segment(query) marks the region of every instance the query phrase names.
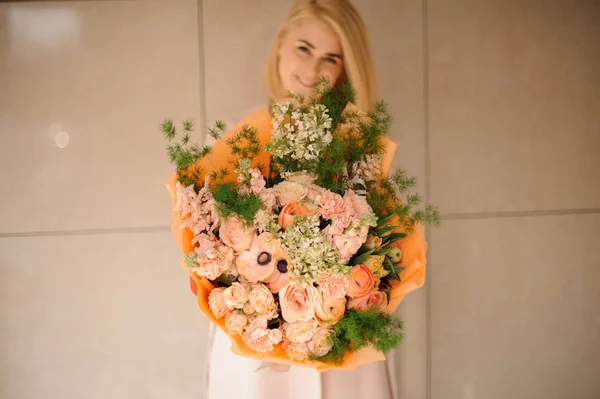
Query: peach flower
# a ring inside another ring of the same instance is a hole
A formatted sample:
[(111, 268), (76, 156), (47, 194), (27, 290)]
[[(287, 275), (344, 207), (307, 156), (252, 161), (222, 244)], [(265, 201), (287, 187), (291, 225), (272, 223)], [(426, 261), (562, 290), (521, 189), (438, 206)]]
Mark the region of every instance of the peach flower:
[(292, 269), (292, 261), (283, 250), (279, 251), (279, 255), (276, 259), (276, 268), (272, 275), (264, 281), (269, 284), (268, 285), (272, 293), (277, 293), (285, 286), (289, 283), (290, 279), (290, 273)]
[(275, 345), (279, 343), (282, 339), (282, 332), (278, 329), (268, 329), (266, 320), (262, 318), (257, 318), (248, 326), (246, 328), (242, 335), (242, 341), (251, 349), (258, 352), (269, 352), (273, 350)]
[(283, 346), (289, 358), (296, 361), (304, 361), (309, 357), (310, 353), (308, 347), (306, 343), (299, 343), (285, 342)]
[(280, 304), (283, 318), (288, 322), (292, 323), (298, 321), (307, 321), (314, 317), (315, 313), (315, 308), (319, 300), (320, 295), (317, 289), (311, 284), (306, 284), (302, 286), (296, 286), (288, 284), (280, 291), (279, 296)]
[(320, 273), (317, 279), (317, 284), (319, 285), (319, 289), (323, 296), (323, 297), (327, 299), (332, 298), (341, 298), (345, 297), (349, 283), (349, 277), (339, 273), (333, 273), (328, 270), (324, 270), (326, 271)]
[(283, 329), (284, 329), (286, 338), (291, 342), (296, 343), (303, 343), (309, 341), (319, 327), (319, 325), (315, 319), (311, 319), (307, 321), (300, 321), (292, 323), (287, 322), (283, 323)]
[(315, 317), (317, 321), (321, 326), (326, 327), (334, 325), (344, 316), (346, 308), (346, 297), (336, 298), (327, 298), (322, 295), (315, 309)]
[(199, 244), (194, 250), (196, 255), (196, 259), (197, 266), (193, 266), (190, 270), (203, 277), (212, 280), (217, 278), (231, 266), (235, 257), (232, 249), (213, 238), (203, 233), (193, 239)]
[(374, 289), (365, 295), (360, 297), (354, 298), (348, 301), (347, 308), (350, 309), (362, 310), (363, 311), (375, 306), (379, 307), (381, 311), (385, 311), (388, 304), (387, 297), (385, 292)]
[(219, 237), (224, 243), (238, 253), (245, 250), (249, 249), (253, 239), (253, 229), (247, 227), (243, 223), (237, 216), (232, 216), (219, 227)]
[(236, 264), (239, 274), (245, 278), (249, 283), (255, 283), (269, 279), (277, 269), (277, 261), (281, 247), (280, 243), (270, 232), (266, 232), (254, 237), (250, 249), (241, 253), (237, 259)]
[(281, 211), (279, 215), (279, 223), (282, 228), (286, 229), (293, 221), (294, 216), (306, 217), (308, 214), (307, 210), (302, 206), (294, 202), (288, 202)]
[(227, 328), (230, 335), (242, 335), (243, 329), (248, 323), (248, 319), (246, 315), (242, 311), (238, 310), (234, 310), (234, 311), (228, 314), (225, 318), (225, 324)]
[(320, 357), (325, 355), (332, 350), (331, 330), (327, 328), (319, 328), (315, 333), (312, 338), (307, 344), (310, 354), (316, 356)]
[(216, 288), (211, 291), (209, 295), (208, 302), (210, 308), (212, 312), (217, 318), (221, 318), (226, 315), (229, 311), (229, 307), (226, 302), (224, 293), (226, 288)]
[(231, 308), (242, 309), (244, 305), (248, 300), (250, 291), (248, 286), (235, 281), (231, 286), (225, 289), (224, 294), (224, 299), (226, 304)]
[(355, 298), (360, 297), (366, 295), (373, 287), (374, 281), (374, 277), (372, 273), (369, 268), (363, 265), (357, 265), (352, 268), (352, 273), (350, 277), (350, 282), (347, 294), (348, 297)]

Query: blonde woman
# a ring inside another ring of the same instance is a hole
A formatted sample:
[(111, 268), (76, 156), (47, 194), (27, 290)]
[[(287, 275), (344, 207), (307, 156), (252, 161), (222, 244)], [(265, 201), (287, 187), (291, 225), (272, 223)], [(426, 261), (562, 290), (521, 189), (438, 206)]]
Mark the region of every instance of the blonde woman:
[[(376, 98), (376, 81), (364, 24), (350, 0), (297, 0), (278, 30), (267, 60), (266, 80), (270, 101), (284, 100), (288, 92), (311, 96), (318, 77), (325, 76), (337, 86), (350, 80), (357, 92), (356, 106), (364, 110), (372, 109)], [(386, 362), (371, 363), (360, 367), (353, 371), (336, 370), (319, 373), (311, 369), (293, 366), (289, 368), (239, 357), (231, 353), (229, 338), (220, 330), (211, 325), (206, 370), (207, 398), (258, 399), (334, 399), (338, 398), (349, 399), (389, 399), (393, 397), (390, 364)], [(245, 123), (257, 127), (262, 142), (269, 139), (271, 118), (267, 107), (253, 113), (240, 122), (232, 132)], [(214, 145), (224, 148), (226, 136)], [(393, 158), (393, 151), (387, 155)], [(413, 282), (412, 287), (420, 286)], [(220, 147), (217, 152), (224, 151)]]

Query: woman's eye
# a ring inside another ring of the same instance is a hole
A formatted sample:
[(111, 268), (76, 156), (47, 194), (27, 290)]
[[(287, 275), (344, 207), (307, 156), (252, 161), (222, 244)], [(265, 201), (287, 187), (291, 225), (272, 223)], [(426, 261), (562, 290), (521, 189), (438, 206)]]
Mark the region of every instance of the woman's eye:
[(307, 47), (303, 46), (301, 46), (298, 48), (301, 52), (305, 53), (309, 53), (310, 51)]
[(326, 61), (327, 62), (333, 65), (337, 65), (337, 60), (335, 58), (329, 57), (325, 59)]

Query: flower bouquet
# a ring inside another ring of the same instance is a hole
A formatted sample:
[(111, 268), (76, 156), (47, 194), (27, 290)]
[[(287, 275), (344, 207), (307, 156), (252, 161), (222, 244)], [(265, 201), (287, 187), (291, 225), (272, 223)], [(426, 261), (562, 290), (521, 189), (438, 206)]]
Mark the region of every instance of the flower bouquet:
[(404, 294), (423, 285), (426, 245), (422, 236), (422, 224), (439, 222), (437, 210), (430, 205), (418, 210), (422, 198), (408, 192), (417, 182), (400, 170), (387, 176), (396, 145), (386, 138), (392, 120), (384, 103), (378, 103), (373, 112), (365, 114), (352, 105), (354, 93), (350, 86), (329, 88), (324, 81), (313, 99), (297, 96), (251, 115), (226, 134), (224, 125), (218, 121), (208, 132), (218, 141), (214, 146), (200, 146), (191, 142), (192, 121), (184, 121), (182, 135), (168, 118), (160, 127), (168, 142), (167, 151), (177, 170), (167, 184), (173, 200), (172, 231), (176, 242), (184, 253), (181, 264), (190, 276), (191, 287), (204, 314), (231, 338), (233, 353), (265, 361), (311, 367), (321, 371), (334, 367), (351, 369), (361, 364), (384, 359), (384, 353), (394, 348), (402, 338), (402, 323), (392, 315)]

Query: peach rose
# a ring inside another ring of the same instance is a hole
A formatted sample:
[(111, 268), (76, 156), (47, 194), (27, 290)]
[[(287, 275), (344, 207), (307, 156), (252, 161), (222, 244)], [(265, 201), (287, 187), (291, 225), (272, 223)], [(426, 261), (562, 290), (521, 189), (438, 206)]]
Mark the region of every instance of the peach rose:
[(234, 310), (234, 311), (228, 314), (225, 319), (225, 324), (227, 328), (230, 335), (242, 335), (243, 329), (247, 324), (248, 320), (247, 316), (243, 312), (238, 310)]
[(249, 282), (254, 283), (268, 279), (276, 272), (277, 262), (281, 248), (280, 242), (270, 232), (265, 232), (253, 238), (250, 249), (241, 253), (237, 259), (236, 264), (239, 274)]
[(285, 321), (292, 323), (298, 321), (307, 321), (314, 317), (315, 312), (315, 308), (319, 300), (319, 292), (313, 285), (307, 284), (303, 286), (296, 286), (288, 284), (279, 292), (279, 297), (282, 315)]
[(283, 181), (273, 187), (281, 205), (284, 206), (291, 202), (297, 202), (302, 200), (306, 195), (307, 191), (305, 187), (301, 184), (295, 182), (287, 181)]
[(248, 326), (246, 328), (242, 335), (242, 341), (251, 349), (258, 352), (269, 352), (273, 350), (275, 345), (279, 343), (282, 339), (282, 332), (278, 329), (268, 329), (266, 320), (262, 318), (257, 318)]
[(250, 292), (249, 287), (238, 282), (234, 282), (231, 286), (225, 289), (224, 294), (224, 299), (226, 304), (231, 308), (242, 309), (245, 303), (248, 301)]
[(252, 287), (249, 296), (249, 302), (255, 312), (268, 317), (275, 311), (277, 307), (272, 293), (264, 284), (259, 284)]
[(208, 300), (209, 306), (212, 312), (217, 318), (221, 318), (226, 315), (230, 311), (229, 307), (226, 302), (224, 293), (226, 288), (215, 288), (210, 292)]
[(355, 298), (360, 297), (366, 295), (373, 287), (374, 281), (374, 277), (372, 273), (369, 268), (363, 265), (357, 265), (352, 268), (352, 273), (350, 277), (350, 282), (347, 294), (348, 297)]
[(283, 328), (285, 332), (285, 335), (290, 342), (297, 343), (303, 343), (309, 341), (317, 330), (319, 326), (315, 319), (311, 319), (307, 321), (300, 321), (292, 323), (287, 322), (283, 323)]
[(362, 245), (360, 236), (356, 235), (351, 235), (344, 234), (340, 235), (333, 235), (332, 239), (334, 247), (337, 251), (341, 258), (346, 262), (359, 250)]
[(315, 317), (317, 321), (321, 326), (326, 327), (334, 325), (344, 316), (346, 308), (346, 297), (336, 298), (327, 298), (322, 295), (315, 309)]
[(289, 358), (296, 361), (303, 361), (307, 359), (310, 355), (309, 350), (306, 343), (298, 343), (286, 342), (283, 346)]
[(370, 292), (363, 296), (351, 299), (347, 305), (348, 309), (354, 309), (363, 311), (375, 306), (379, 307), (381, 311), (385, 311), (388, 304), (387, 297), (385, 292), (374, 289), (370, 291)]
[(344, 298), (346, 294), (349, 283), (349, 277), (339, 273), (333, 273), (328, 270), (323, 271), (325, 272), (320, 273), (317, 279), (317, 283), (319, 286), (319, 290), (325, 299), (334, 298)]
[(307, 344), (310, 354), (316, 356), (320, 357), (325, 355), (331, 351), (333, 344), (331, 337), (331, 330), (327, 328), (319, 328), (315, 333), (312, 338)]
[(232, 216), (219, 227), (219, 234), (221, 241), (238, 253), (245, 250), (249, 249), (253, 239), (253, 229), (244, 226), (243, 222), (236, 216)]
[(306, 209), (302, 206), (294, 202), (288, 202), (281, 211), (279, 215), (279, 223), (282, 228), (286, 229), (293, 221), (294, 216), (299, 216), (306, 217), (308, 213)]

